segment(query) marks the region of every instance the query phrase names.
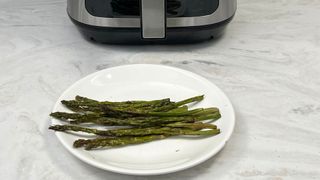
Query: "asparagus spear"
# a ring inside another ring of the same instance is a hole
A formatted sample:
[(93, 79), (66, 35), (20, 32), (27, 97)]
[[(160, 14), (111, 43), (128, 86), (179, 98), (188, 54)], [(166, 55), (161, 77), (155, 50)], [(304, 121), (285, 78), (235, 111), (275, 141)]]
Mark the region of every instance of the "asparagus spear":
[(119, 111), (131, 113), (136, 113), (151, 112), (155, 112), (174, 109), (176, 107), (173, 103), (167, 102), (158, 103), (151, 105), (147, 104), (135, 105), (129, 105), (131, 104), (126, 105), (122, 105), (106, 104), (79, 102), (72, 100), (70, 101), (61, 101), (67, 108), (73, 111), (78, 112), (89, 112), (106, 113), (110, 113), (110, 111)]
[(128, 101), (118, 102), (102, 101), (103, 102), (98, 101), (85, 97), (84, 97), (77, 95), (75, 98), (76, 101), (81, 102), (93, 103), (106, 104), (123, 105), (135, 105), (150, 104), (152, 105), (153, 103), (164, 102), (170, 102), (170, 99), (168, 98), (158, 100), (146, 101)]
[(123, 129), (105, 130), (100, 130), (89, 128), (82, 127), (78, 126), (62, 125), (56, 125), (54, 126), (49, 127), (49, 129), (57, 131), (65, 132), (67, 131), (84, 132), (92, 134), (94, 134), (102, 136), (113, 136), (117, 137), (126, 136), (136, 136), (155, 135), (159, 135), (163, 134), (168, 131), (172, 131), (176, 129), (167, 127), (159, 128), (155, 127), (149, 128), (127, 128)]
[(106, 101), (102, 102), (97, 101), (86, 98), (84, 97), (78, 96), (77, 95), (76, 100), (68, 100), (70, 101), (64, 100), (60, 102), (65, 105), (68, 108), (74, 111), (80, 112), (84, 111), (101, 112), (103, 111), (105, 107), (116, 108), (125, 110), (130, 110), (132, 111), (136, 109), (141, 111), (144, 110), (148, 110), (150, 111), (156, 108), (157, 108), (171, 104), (173, 104), (170, 100), (169, 98), (159, 100), (149, 101), (135, 101), (115, 102), (110, 102)]
[(102, 112), (109, 111), (110, 109), (135, 113), (152, 112), (168, 111), (179, 107), (186, 104), (203, 100), (204, 96), (202, 95), (203, 96), (198, 96), (194, 97), (181, 101), (175, 103), (171, 102), (169, 98), (160, 100), (146, 101), (137, 101), (115, 102), (111, 102), (107, 101), (101, 102), (97, 101), (87, 98), (79, 96), (76, 96), (76, 100), (72, 100), (68, 101), (65, 100), (61, 101), (65, 106), (74, 111), (79, 112), (87, 111), (96, 112)]
[[(172, 117), (187, 116), (191, 115), (194, 116), (198, 116), (206, 114), (213, 114), (220, 111), (216, 108), (209, 108), (203, 109), (201, 108), (188, 111), (184, 111), (184, 107), (180, 109), (178, 110), (180, 111), (159, 112), (136, 113), (131, 113), (118, 111), (110, 110), (109, 113), (83, 113), (81, 114), (73, 113), (55, 112), (50, 114), (50, 116), (63, 120), (74, 120), (83, 121), (101, 117), (116, 117), (122, 119), (128, 119), (136, 116), (139, 119), (144, 119), (146, 118), (142, 118), (147, 116), (156, 117)], [(182, 112), (181, 109), (183, 109), (183, 110)]]
[[(150, 104), (157, 102), (170, 101), (170, 99), (168, 98), (160, 100), (146, 101), (133, 101), (115, 102), (105, 101), (101, 102), (91, 99), (77, 95), (76, 98), (75, 96), (76, 101), (83, 102), (93, 103), (110, 104), (131, 104), (129, 105), (135, 104), (139, 104), (143, 103)], [(186, 99), (175, 103), (177, 105), (175, 106), (180, 106), (194, 102), (202, 101), (204, 99), (204, 95), (199, 95), (201, 96), (197, 96)]]
[(80, 139), (75, 141), (73, 145), (75, 148), (84, 147), (85, 147), (86, 150), (90, 150), (95, 148), (108, 147), (114, 147), (127, 145), (134, 144), (139, 144), (157, 140), (164, 139), (168, 137), (164, 135), (153, 135), (153, 136), (133, 137), (112, 138), (99, 138), (90, 140)]
[(95, 148), (111, 147), (126, 146), (124, 145), (139, 144), (144, 143), (156, 140), (164, 139), (171, 136), (183, 135), (208, 136), (216, 135), (220, 133), (220, 129), (214, 129), (212, 130), (202, 131), (182, 130), (181, 130), (174, 132), (161, 135), (141, 136), (137, 137), (133, 137), (129, 136), (130, 137), (124, 137), (110, 138), (108, 137), (104, 138), (88, 139), (90, 140), (80, 139), (75, 141), (73, 145), (77, 148), (81, 147), (85, 147), (86, 150), (97, 149)]
[(167, 124), (177, 122), (194, 122), (206, 120), (216, 120), (220, 118), (221, 116), (219, 112), (216, 112), (218, 113), (206, 115), (194, 117), (193, 116), (179, 117), (171, 117), (158, 119), (138, 120), (132, 120), (120, 121), (116, 119), (108, 118), (101, 118), (91, 121), (91, 123), (98, 124), (98, 125), (117, 126), (126, 126), (145, 127), (154, 126), (163, 124)]
[(212, 120), (216, 120), (220, 118), (221, 116), (218, 110), (214, 109), (207, 109), (202, 112), (203, 113), (198, 113), (194, 115), (185, 116), (171, 117), (157, 117), (153, 116), (147, 117), (143, 117), (119, 118), (106, 117), (94, 118), (89, 118), (88, 119), (86, 115), (81, 115), (69, 113), (59, 113), (61, 112), (52, 113), (51, 116), (68, 122), (74, 124), (92, 123), (95, 124), (107, 126), (132, 126), (141, 127), (152, 126), (171, 123), (176, 122), (193, 122), (207, 120), (211, 119)]
[(182, 129), (180, 128), (185, 128), (193, 130), (211, 129), (215, 129), (217, 128), (215, 125), (202, 123), (173, 123), (175, 124), (171, 124), (163, 125), (163, 127), (159, 127), (137, 128), (126, 128), (122, 129), (106, 130), (100, 130), (89, 128), (79, 126), (67, 125), (58, 125), (50, 126), (49, 129), (57, 131), (65, 132), (67, 131), (84, 132), (98, 135), (103, 136), (141, 136), (150, 135), (165, 134), (178, 132)]

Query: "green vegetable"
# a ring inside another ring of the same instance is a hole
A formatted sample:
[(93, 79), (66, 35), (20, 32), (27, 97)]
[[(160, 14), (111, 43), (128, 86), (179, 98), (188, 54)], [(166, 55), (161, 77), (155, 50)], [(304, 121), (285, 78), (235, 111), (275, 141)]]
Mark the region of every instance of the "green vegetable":
[(65, 132), (66, 131), (84, 132), (98, 135), (103, 136), (115, 136), (119, 137), (124, 136), (140, 136), (153, 135), (170, 134), (179, 132), (182, 130), (190, 129), (193, 130), (212, 129), (216, 129), (215, 125), (200, 123), (174, 123), (176, 124), (171, 124), (163, 125), (163, 127), (159, 127), (137, 128), (128, 128), (122, 129), (104, 130), (100, 130), (89, 128), (79, 126), (67, 125), (58, 125), (50, 126), (49, 129), (57, 131)]
[[(64, 100), (60, 102), (75, 113), (59, 112), (54, 112), (49, 115), (53, 117), (68, 123), (67, 125), (54, 125), (49, 127), (51, 130), (63, 132), (83, 132), (93, 134), (100, 137), (93, 139), (80, 139), (74, 142), (74, 148), (83, 147), (87, 150), (99, 148), (123, 146), (133, 144), (139, 144), (167, 138), (173, 136), (185, 135), (192, 136), (211, 136), (219, 134), (220, 132), (216, 125), (200, 122), (207, 120), (214, 121), (220, 119), (221, 115), (218, 108), (200, 108), (189, 110), (187, 104), (203, 101), (204, 95), (189, 98), (178, 102), (173, 102), (168, 98), (158, 100), (146, 101), (125, 101), (121, 102), (99, 101), (76, 95), (75, 100)], [(102, 130), (85, 127), (91, 124), (106, 126), (126, 126), (121, 128), (108, 130)]]
[(77, 148), (81, 147), (85, 147), (86, 150), (96, 149), (97, 148), (111, 147), (126, 146), (124, 145), (139, 144), (144, 143), (156, 140), (164, 139), (171, 136), (183, 135), (200, 136), (209, 136), (216, 135), (220, 133), (220, 129), (215, 129), (203, 131), (183, 130), (179, 129), (174, 132), (166, 133), (161, 135), (141, 136), (136, 136), (134, 137), (130, 136), (128, 137), (104, 138), (88, 139), (90, 140), (80, 139), (75, 141), (73, 145)]
[(112, 138), (98, 138), (89, 140), (81, 139), (75, 141), (73, 145), (76, 148), (83, 147), (87, 150), (106, 147), (115, 147), (128, 145), (135, 144), (139, 144), (157, 140), (164, 139), (168, 137), (164, 135), (154, 135), (152, 136), (132, 137)]
[(64, 100), (60, 102), (73, 111), (78, 112), (99, 112), (110, 113), (110, 111), (116, 111), (132, 113), (136, 113), (157, 112), (163, 112), (171, 110), (179, 107), (186, 104), (203, 100), (204, 96), (198, 96), (194, 97), (175, 103), (170, 101), (170, 99), (168, 98), (160, 100), (146, 101), (136, 101), (114, 102), (105, 101), (101, 102), (97, 101), (91, 99), (79, 96), (76, 96), (76, 100), (68, 100), (70, 101)]
[(78, 116), (74, 114), (62, 113), (57, 113), (51, 114), (52, 116), (70, 123), (73, 124), (85, 124), (87, 123), (100, 125), (107, 126), (131, 126), (140, 127), (157, 126), (162, 124), (166, 124), (176, 122), (196, 122), (206, 120), (216, 120), (220, 118), (221, 116), (219, 112), (220, 111), (203, 111), (203, 113), (197, 114), (196, 115), (169, 117), (157, 117), (153, 116), (145, 117), (137, 117), (123, 118), (103, 117), (95, 118), (95, 115), (79, 115), (79, 117), (76, 117)]

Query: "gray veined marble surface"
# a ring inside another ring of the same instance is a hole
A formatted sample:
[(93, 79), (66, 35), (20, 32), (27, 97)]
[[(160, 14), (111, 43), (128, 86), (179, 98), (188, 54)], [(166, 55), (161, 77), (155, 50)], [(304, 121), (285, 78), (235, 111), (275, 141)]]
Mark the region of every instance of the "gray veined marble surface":
[[(320, 4), (320, 0), (239, 0), (239, 8), (234, 20), (230, 25), (225, 36), (218, 40), (195, 45), (157, 46), (115, 46), (94, 44), (83, 39), (65, 14), (66, 0), (0, 0), (0, 179), (5, 180), (17, 179), (26, 180), (72, 180), (86, 179), (95, 180), (101, 179), (120, 180), (139, 179), (164, 180), (253, 179), (279, 180), (296, 179), (320, 179)], [(181, 68), (197, 73), (207, 78), (222, 88), (231, 99), (236, 109), (237, 123), (233, 136), (225, 148), (217, 156), (194, 168), (173, 174), (151, 177), (137, 177), (121, 175), (97, 169), (81, 162), (66, 151), (52, 132), (47, 131), (49, 123), (48, 114), (59, 95), (69, 86), (77, 80), (89, 74), (109, 67), (133, 63), (141, 63), (164, 64)]]

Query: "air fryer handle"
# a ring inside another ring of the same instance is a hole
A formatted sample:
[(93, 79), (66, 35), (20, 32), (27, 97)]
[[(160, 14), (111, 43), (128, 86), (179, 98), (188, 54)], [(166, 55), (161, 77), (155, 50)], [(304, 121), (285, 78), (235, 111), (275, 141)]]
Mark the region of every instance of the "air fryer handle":
[(152, 39), (158, 39), (165, 38), (166, 36), (166, 0), (141, 0), (141, 24), (142, 38), (145, 39), (151, 38)]

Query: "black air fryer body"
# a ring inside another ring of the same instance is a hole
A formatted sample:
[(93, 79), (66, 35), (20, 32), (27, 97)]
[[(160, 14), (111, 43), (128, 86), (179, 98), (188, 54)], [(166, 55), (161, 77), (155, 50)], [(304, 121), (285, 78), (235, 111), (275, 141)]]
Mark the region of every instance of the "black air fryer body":
[(77, 25), (82, 33), (87, 37), (98, 42), (123, 44), (156, 43), (182, 43), (202, 41), (218, 37), (223, 33), (226, 26), (231, 20), (235, 13), (236, 9), (236, 0), (68, 0), (68, 13), (73, 22)]

